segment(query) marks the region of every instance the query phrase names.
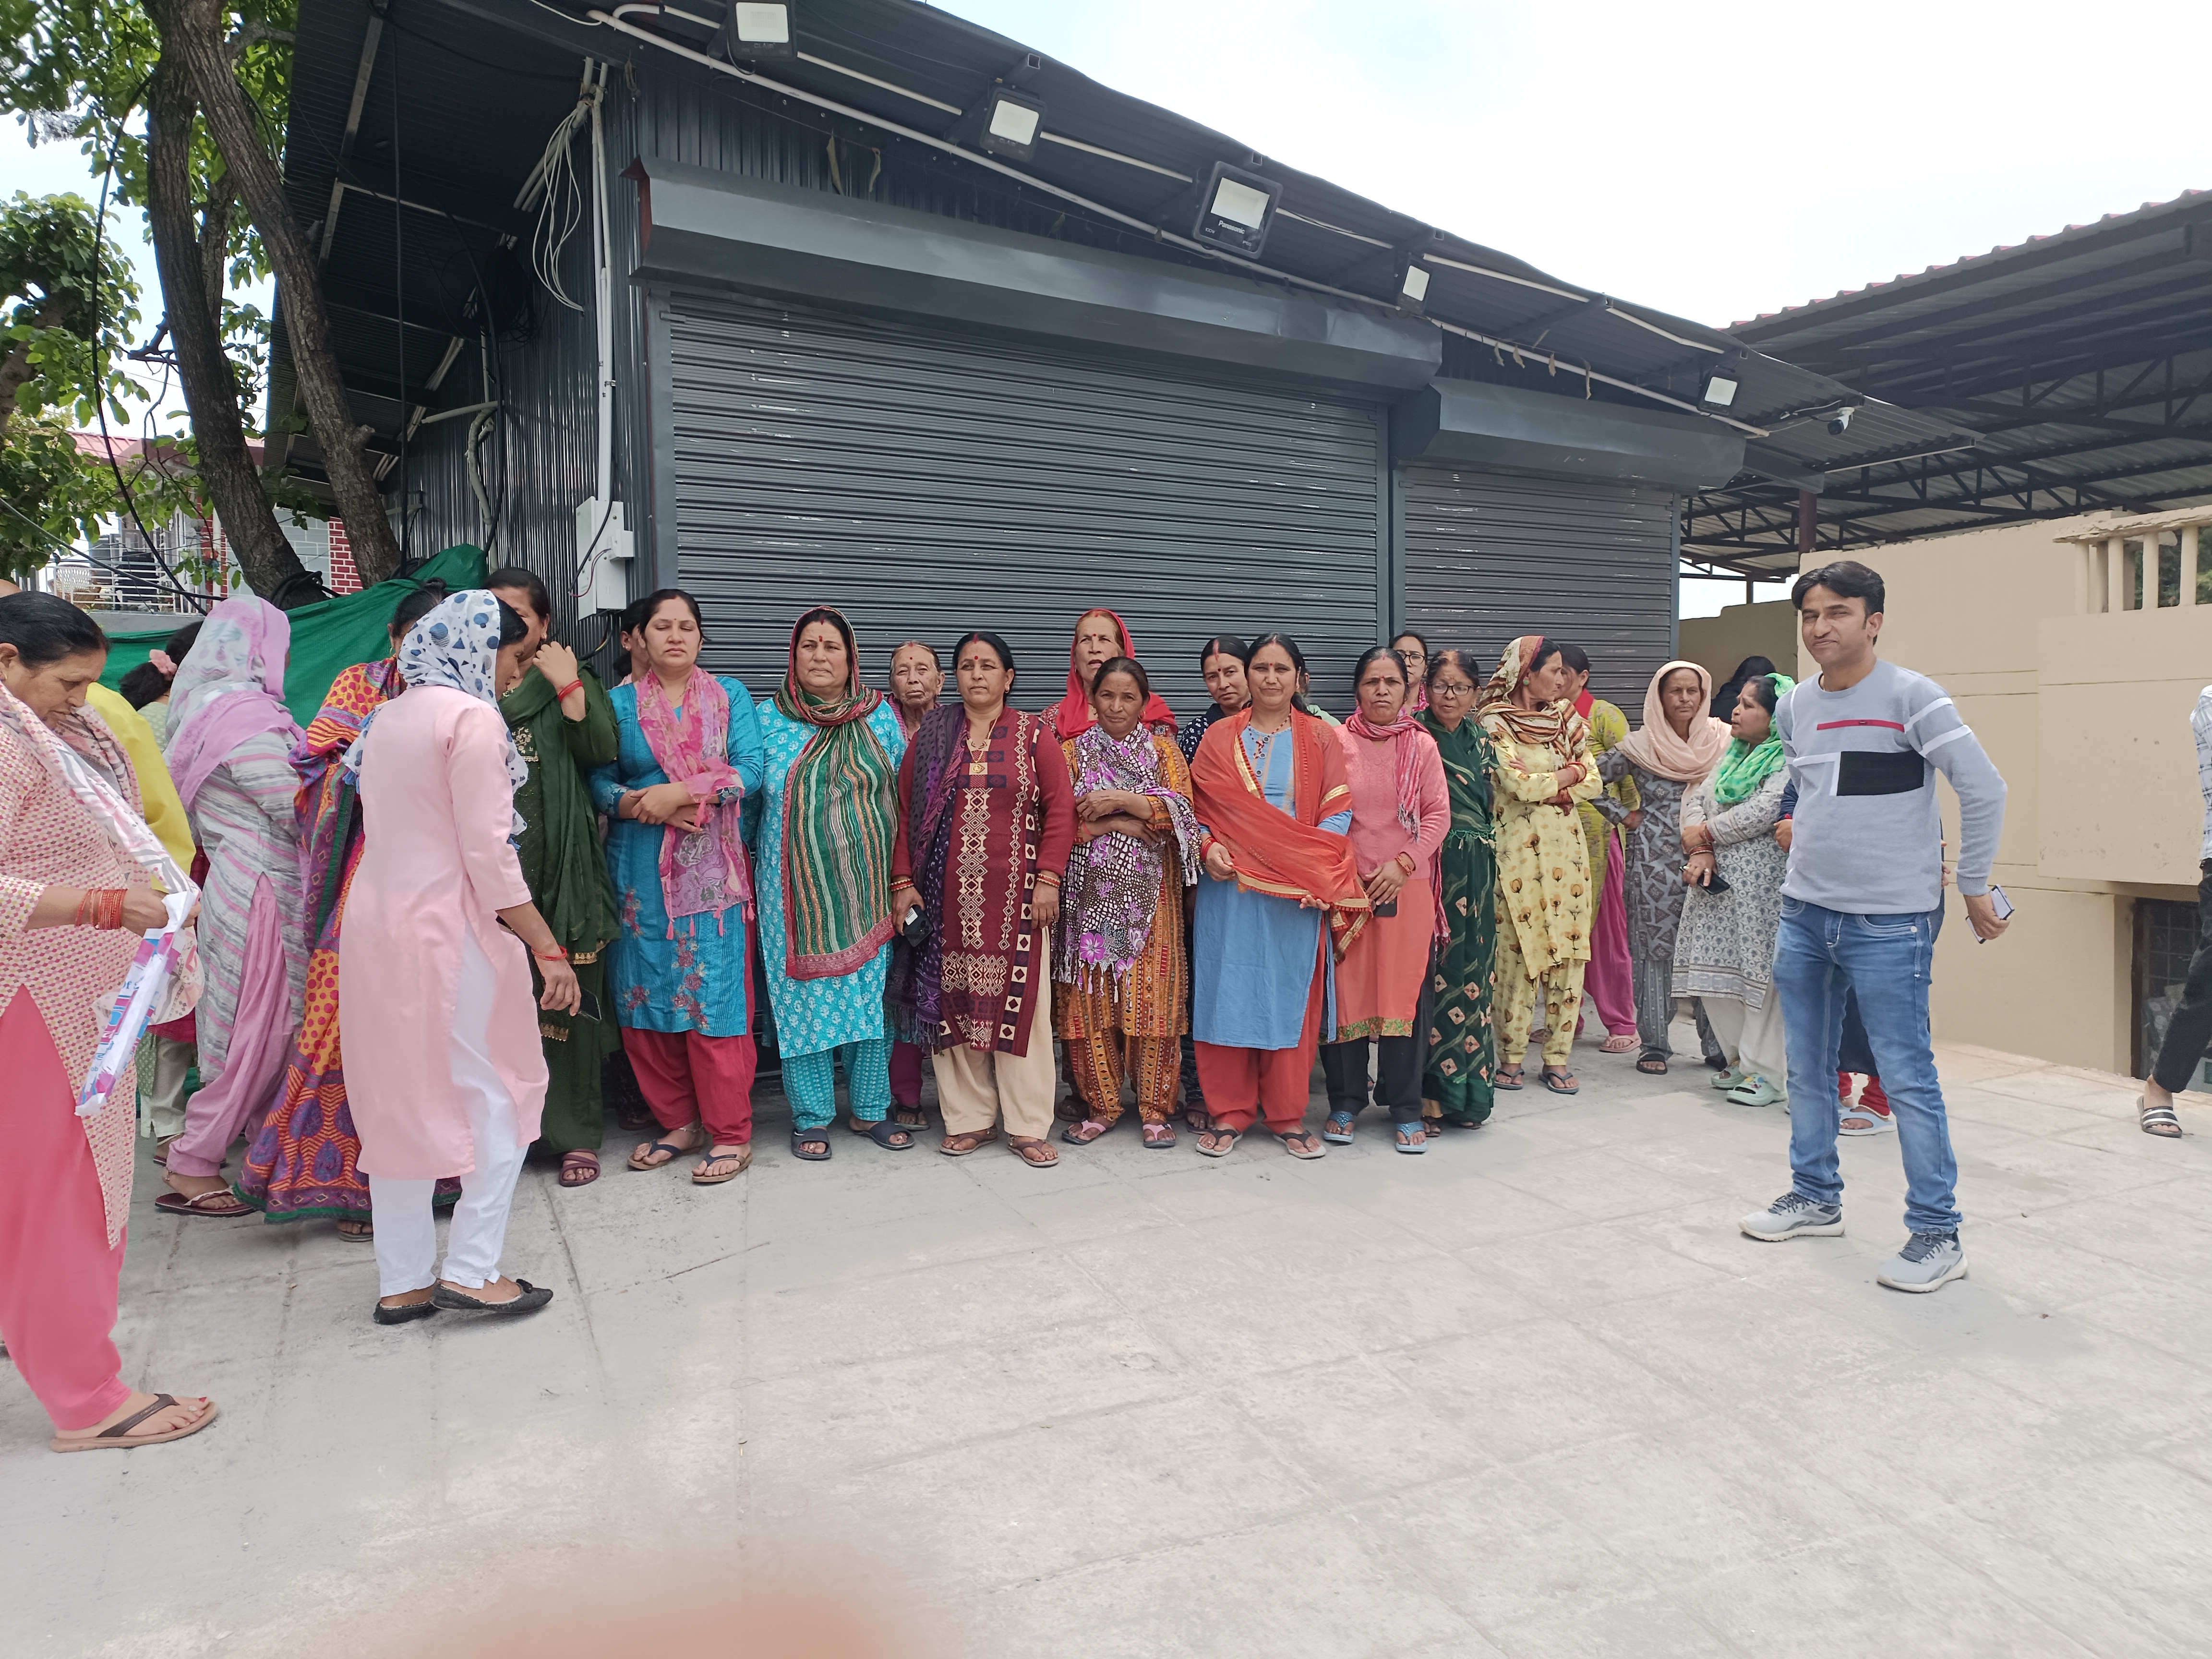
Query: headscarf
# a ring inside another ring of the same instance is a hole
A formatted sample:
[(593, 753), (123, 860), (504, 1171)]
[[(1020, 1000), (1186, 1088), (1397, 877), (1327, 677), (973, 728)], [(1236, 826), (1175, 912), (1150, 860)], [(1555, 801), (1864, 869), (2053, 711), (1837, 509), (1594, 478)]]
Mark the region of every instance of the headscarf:
[(1728, 726), (1703, 714), (1693, 714), (1688, 736), (1679, 736), (1667, 719), (1661, 690), (1668, 677), (1676, 670), (1688, 669), (1698, 676), (1701, 709), (1709, 702), (1712, 690), (1711, 673), (1700, 665), (1678, 659), (1663, 665), (1650, 682), (1644, 696), (1642, 726), (1614, 746), (1614, 752), (1624, 754), (1635, 764), (1656, 776), (1692, 785), (1703, 781), (1718, 763), (1731, 738)]
[(301, 731), (282, 697), (291, 629), (286, 614), (257, 596), (243, 595), (221, 601), (211, 610), (173, 684), (167, 726), (167, 760), (179, 796), (189, 811), (206, 779), (246, 741), (265, 732), (279, 734), (288, 750), (300, 740)]
[(1344, 723), (1344, 728), (1359, 738), (1393, 743), (1395, 769), (1394, 778), (1395, 812), (1398, 823), (1408, 834), (1418, 837), (1420, 820), (1420, 755), (1416, 736), (1425, 729), (1410, 709), (1402, 709), (1396, 721), (1387, 726), (1377, 726), (1368, 720), (1363, 711), (1356, 710)]
[[(1066, 695), (1052, 708), (1051, 717), (1055, 734), (1064, 740), (1078, 737), (1094, 723), (1088, 690), (1074, 662), (1075, 645), (1072, 640)], [(1117, 613), (1103, 607), (1093, 607), (1078, 618), (1077, 628), (1091, 616), (1104, 616), (1115, 623), (1121, 647), (1119, 654), (1136, 660), (1136, 652), (1130, 632)], [(1176, 725), (1175, 716), (1157, 692), (1149, 696), (1140, 718), (1140, 727), (1164, 725), (1172, 731)]]
[[(1722, 806), (1733, 806), (1751, 796), (1768, 777), (1782, 768), (1785, 760), (1780, 733), (1771, 726), (1767, 738), (1753, 745), (1732, 736), (1714, 778), (1714, 797)], [(1773, 685), (1777, 699), (1794, 688), (1794, 678), (1778, 672), (1762, 676)]]
[(1570, 754), (1581, 748), (1587, 724), (1565, 698), (1527, 709), (1516, 701), (1517, 688), (1543, 653), (1545, 636), (1534, 635), (1517, 637), (1505, 647), (1498, 667), (1479, 698), (1476, 718), (1486, 723), (1495, 717), (1516, 742)]
[[(872, 958), (893, 933), (889, 874), (896, 830), (897, 769), (869, 720), (885, 698), (861, 684), (854, 633), (842, 613), (820, 606), (793, 626), (783, 680), (771, 699), (775, 708), (793, 722), (814, 728), (788, 773), (781, 843), (787, 976), (796, 981), (848, 975)], [(825, 699), (803, 688), (798, 679), (797, 648), (802, 625), (823, 620), (826, 610), (848, 651), (848, 680), (836, 694)]]
[(658, 674), (649, 672), (635, 681), (636, 719), (656, 763), (671, 781), (688, 786), (696, 804), (696, 830), (665, 826), (658, 867), (671, 939), (676, 919), (712, 914), (720, 931), (724, 912), (741, 903), (747, 920), (754, 915), (749, 866), (741, 837), (741, 801), (720, 802), (724, 791), (742, 790), (742, 781), (726, 760), (731, 714), (729, 696), (719, 680), (694, 664), (678, 704), (670, 705)]
[[(500, 647), (501, 603), (490, 590), (477, 589), (453, 593), (423, 615), (409, 630), (397, 654), (398, 672), (407, 690), (436, 685), (459, 691), (498, 710), (496, 658)], [(379, 705), (362, 723), (360, 734), (348, 748), (343, 763), (347, 773), (357, 783), (369, 733), (384, 705)], [(507, 738), (506, 762), (511, 792), (527, 781), (528, 769), (509, 732)], [(519, 838), (525, 826), (519, 813), (513, 813), (510, 838)], [(187, 669), (198, 659), (200, 647), (196, 645)]]
[[(1064, 877), (1062, 905), (1054, 955), (1054, 977), (1066, 983), (1092, 985), (1109, 976), (1115, 988), (1142, 957), (1149, 942), (1166, 870), (1165, 845), (1152, 839), (1111, 830), (1072, 848)], [(1194, 885), (1197, 879), (1198, 827), (1190, 800), (1162, 778), (1157, 735), (1140, 723), (1126, 738), (1116, 740), (1096, 723), (1073, 741), (1078, 798), (1100, 789), (1127, 791), (1164, 802), (1179, 860), (1182, 886)]]

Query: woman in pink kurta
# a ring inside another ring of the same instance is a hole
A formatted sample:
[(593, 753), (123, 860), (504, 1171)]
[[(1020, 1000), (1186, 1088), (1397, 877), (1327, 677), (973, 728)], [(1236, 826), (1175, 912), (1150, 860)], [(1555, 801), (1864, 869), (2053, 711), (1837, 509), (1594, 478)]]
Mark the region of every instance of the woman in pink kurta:
[(1376, 1094), (1391, 1115), (1397, 1151), (1416, 1154), (1426, 1150), (1421, 1107), (1427, 1024), (1421, 1008), (1442, 921), (1432, 866), (1451, 823), (1448, 785), (1435, 739), (1406, 709), (1408, 679), (1403, 658), (1393, 648), (1378, 647), (1363, 655), (1354, 673), (1358, 709), (1336, 733), (1345, 753), (1353, 806), (1349, 836), (1357, 869), (1375, 906), (1372, 921), (1353, 940), (1335, 970), (1334, 1031), (1321, 1050), (1332, 1104), (1322, 1137), (1341, 1145), (1352, 1140), (1355, 1119), (1368, 1101), (1370, 1042), (1379, 1046)]
[[(520, 830), (512, 797), (524, 770), (496, 702), (502, 679), (520, 678), (527, 634), (520, 617), (485, 590), (453, 594), (414, 624), (398, 654), (408, 695), (379, 706), (346, 758), (358, 775), (366, 848), (350, 888), (340, 945), (339, 1010), (351, 1114), (362, 1140), (358, 1166), (370, 1179), (381, 1295), (375, 1319), (398, 1324), (448, 1308), (519, 1312), (545, 1305), (552, 1292), (501, 1276), (497, 1265), (514, 1186), (527, 1148), (538, 1136), (547, 1077), (534, 1010), (529, 953), (538, 956), (546, 983), (544, 1006), (574, 1012), (579, 1000), (573, 969), (531, 901), (511, 838)], [(441, 1176), (461, 1176), (442, 1276), (437, 1273), (432, 1193)]]
[(142, 933), (167, 920), (151, 878), (181, 895), (190, 886), (140, 818), (137, 781), (118, 743), (82, 703), (106, 660), (107, 640), (87, 615), (54, 596), (14, 593), (0, 599), (0, 1329), (17, 1370), (53, 1419), (56, 1450), (126, 1448), (178, 1438), (215, 1420), (212, 1401), (132, 1391), (119, 1377), (119, 1358), (112, 1341), (135, 1143), (132, 1077), (127, 1067), (103, 1107), (87, 1119), (76, 1115), (76, 1097), (102, 1036), (104, 1002), (123, 984)]

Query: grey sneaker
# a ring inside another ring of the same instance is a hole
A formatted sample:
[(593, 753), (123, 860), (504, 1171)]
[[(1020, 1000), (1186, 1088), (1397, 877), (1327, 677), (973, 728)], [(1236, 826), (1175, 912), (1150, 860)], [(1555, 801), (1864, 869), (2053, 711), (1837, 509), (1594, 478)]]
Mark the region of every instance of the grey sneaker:
[(1844, 1230), (1840, 1206), (1821, 1205), (1792, 1191), (1783, 1195), (1766, 1209), (1741, 1218), (1740, 1230), (1748, 1237), (1767, 1242), (1779, 1242), (1799, 1237), (1844, 1235)]
[(1920, 1293), (1933, 1291), (1948, 1283), (1967, 1276), (1967, 1263), (1957, 1233), (1915, 1232), (1904, 1248), (1877, 1273), (1877, 1283), (1904, 1291)]

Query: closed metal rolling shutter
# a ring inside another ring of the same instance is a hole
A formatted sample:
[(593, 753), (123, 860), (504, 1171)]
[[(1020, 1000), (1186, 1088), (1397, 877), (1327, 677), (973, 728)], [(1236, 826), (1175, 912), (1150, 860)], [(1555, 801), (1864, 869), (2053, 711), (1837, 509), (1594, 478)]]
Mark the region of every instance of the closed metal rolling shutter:
[(1010, 339), (959, 335), (869, 318), (805, 313), (717, 295), (676, 295), (667, 307), (679, 577), (707, 611), (709, 661), (765, 697), (781, 678), (791, 623), (810, 605), (836, 604), (854, 621), (870, 683), (883, 686), (896, 643), (919, 636), (946, 653), (961, 631), (986, 627), (1006, 636), (1019, 661), (1015, 704), (1036, 710), (1063, 694), (1074, 619), (1086, 606), (1108, 605), (1124, 615), (1156, 689), (1182, 714), (1206, 706), (1194, 653), (1210, 634), (1279, 629), (1299, 639), (1321, 688), (1341, 708), (1352, 663), (1385, 626), (1385, 429), (1377, 406)]
[(1422, 630), (1433, 649), (1455, 645), (1476, 651), (1486, 678), (1510, 638), (1534, 631), (1579, 645), (1592, 659), (1592, 690), (1640, 722), (1644, 693), (1652, 673), (1672, 656), (1675, 607), (1675, 497), (1665, 489), (1608, 483), (1553, 481), (1436, 467), (1408, 467), (1401, 473), (1407, 624)]

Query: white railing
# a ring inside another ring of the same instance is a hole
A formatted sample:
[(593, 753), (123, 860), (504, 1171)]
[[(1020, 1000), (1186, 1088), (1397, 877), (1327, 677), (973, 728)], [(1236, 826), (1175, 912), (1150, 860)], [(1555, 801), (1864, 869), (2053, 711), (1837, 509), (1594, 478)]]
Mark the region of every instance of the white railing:
[[(2076, 548), (2073, 605), (2076, 614), (2096, 614), (2141, 609), (2191, 607), (2199, 605), (2199, 573), (2211, 538), (2203, 532), (2212, 525), (2212, 505), (2119, 520), (2058, 539)], [(2178, 566), (2176, 592), (2170, 605), (2163, 598), (2162, 568), (2168, 553), (2174, 554)], [(2212, 594), (2204, 602), (2212, 609)]]

